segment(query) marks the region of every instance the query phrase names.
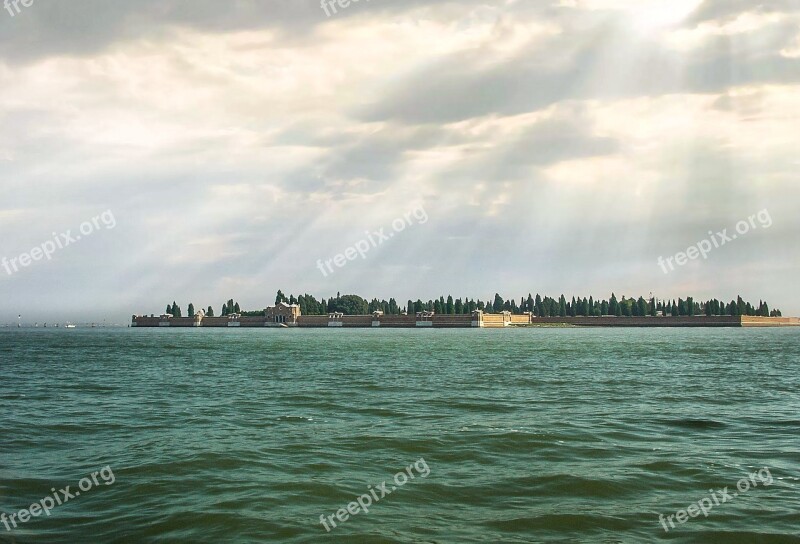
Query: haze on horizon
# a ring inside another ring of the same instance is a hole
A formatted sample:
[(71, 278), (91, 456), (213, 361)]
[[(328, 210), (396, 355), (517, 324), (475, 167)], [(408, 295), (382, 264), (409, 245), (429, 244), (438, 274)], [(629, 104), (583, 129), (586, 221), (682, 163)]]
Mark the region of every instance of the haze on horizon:
[[(132, 313), (160, 313), (167, 302), (216, 308), (232, 296), (249, 310), (266, 307), (278, 291), (328, 298), (338, 292), (398, 300), (447, 296), (488, 299), (498, 292), (507, 299), (525, 295), (636, 296), (764, 299), (787, 315), (800, 315), (797, 173), (800, 169), (800, 1), (784, 0), (586, 0), (520, 1), (362, 0), (328, 17), (317, 1), (243, 0), (227, 6), (212, 0), (145, 0), (130, 2), (37, 0), (14, 15), (0, 8), (0, 258), (12, 259), (110, 210), (115, 227), (103, 228), (10, 275), (0, 267), (0, 323), (25, 321), (127, 321)], [(765, 209), (772, 221), (665, 275), (657, 263)], [(429, 217), (325, 277), (317, 265), (418, 208)]]

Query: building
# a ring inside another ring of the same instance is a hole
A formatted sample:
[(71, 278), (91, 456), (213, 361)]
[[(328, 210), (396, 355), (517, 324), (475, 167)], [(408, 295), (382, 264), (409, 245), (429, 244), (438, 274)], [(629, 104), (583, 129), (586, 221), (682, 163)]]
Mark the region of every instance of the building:
[(295, 304), (290, 305), (284, 302), (280, 302), (273, 307), (267, 307), (265, 311), (266, 323), (285, 324), (289, 326), (297, 326), (301, 314), (299, 305)]

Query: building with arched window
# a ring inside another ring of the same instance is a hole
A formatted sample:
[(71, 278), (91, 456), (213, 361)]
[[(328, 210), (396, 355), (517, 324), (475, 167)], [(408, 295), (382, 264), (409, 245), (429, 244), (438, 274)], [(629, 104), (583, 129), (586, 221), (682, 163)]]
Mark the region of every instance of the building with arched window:
[(295, 304), (290, 305), (282, 301), (275, 306), (266, 308), (266, 319), (268, 323), (292, 325), (297, 325), (297, 321), (301, 314), (299, 305)]

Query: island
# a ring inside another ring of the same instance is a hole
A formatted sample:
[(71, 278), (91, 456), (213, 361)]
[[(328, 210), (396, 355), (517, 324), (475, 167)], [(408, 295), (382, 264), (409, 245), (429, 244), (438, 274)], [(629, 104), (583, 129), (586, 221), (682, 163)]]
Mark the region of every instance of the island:
[(369, 301), (357, 295), (344, 295), (318, 300), (312, 295), (286, 296), (279, 289), (274, 304), (258, 311), (243, 311), (237, 301), (230, 299), (222, 305), (220, 315), (216, 316), (212, 307), (196, 310), (192, 302), (188, 305), (186, 318), (177, 302), (167, 305), (165, 313), (132, 316), (131, 327), (163, 327), (266, 328), (485, 328), (570, 326), (577, 327), (767, 327), (800, 326), (800, 317), (783, 317), (779, 309), (771, 310), (764, 300), (755, 305), (739, 297), (726, 303), (714, 298), (700, 303), (691, 297), (660, 301), (657, 297), (617, 298), (613, 292), (609, 299), (596, 300), (592, 297), (572, 297), (570, 302), (562, 294), (558, 299), (539, 295), (506, 300), (497, 293), (493, 300), (455, 299), (450, 296), (424, 302), (419, 299), (400, 306), (395, 299)]

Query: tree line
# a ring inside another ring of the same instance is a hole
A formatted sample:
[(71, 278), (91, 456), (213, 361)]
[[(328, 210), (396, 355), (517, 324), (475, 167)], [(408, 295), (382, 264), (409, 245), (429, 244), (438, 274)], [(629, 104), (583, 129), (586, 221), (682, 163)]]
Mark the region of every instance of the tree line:
[[(313, 295), (287, 296), (279, 289), (274, 303), (298, 304), (302, 315), (325, 315), (335, 312), (351, 315), (365, 315), (380, 311), (387, 315), (413, 314), (424, 311), (452, 315), (470, 314), (478, 309), (487, 313), (500, 313), (506, 311), (516, 314), (530, 313), (538, 317), (590, 317), (611, 316), (626, 317), (663, 316), (745, 316), (782, 317), (782, 312), (777, 309), (771, 310), (766, 301), (761, 301), (756, 305), (744, 300), (740, 296), (728, 303), (715, 299), (704, 301), (696, 301), (691, 297), (668, 300), (660, 300), (654, 297), (622, 298), (618, 299), (613, 292), (608, 300), (573, 296), (569, 301), (563, 294), (557, 298), (530, 294), (517, 300), (513, 298), (506, 300), (498, 294), (484, 301), (467, 298), (440, 297), (426, 301), (409, 299), (403, 307), (393, 298), (381, 300), (374, 298), (370, 301), (357, 295), (342, 295), (338, 292), (335, 298), (317, 300)], [(232, 299), (222, 304), (221, 315), (263, 316), (266, 310), (242, 311), (239, 303)], [(166, 313), (175, 317), (182, 317), (181, 307), (174, 302), (167, 306)], [(187, 310), (188, 317), (196, 315), (194, 305), (190, 303)], [(207, 317), (214, 317), (214, 309), (210, 306), (204, 312)]]

